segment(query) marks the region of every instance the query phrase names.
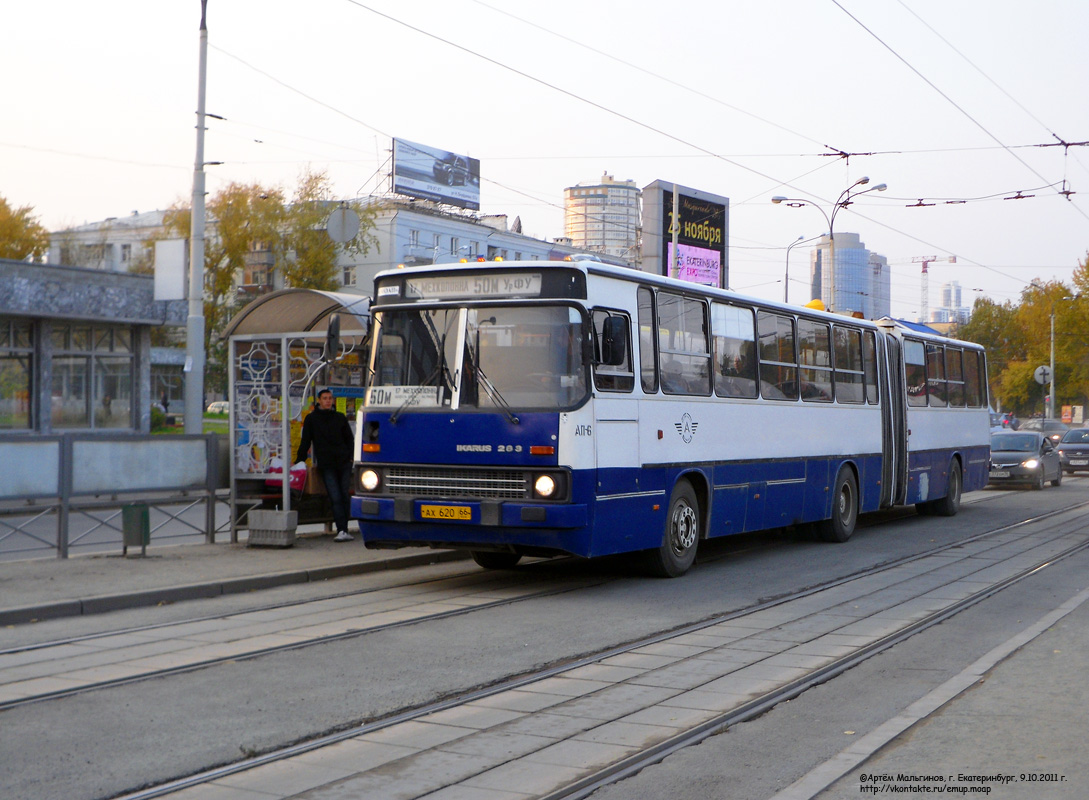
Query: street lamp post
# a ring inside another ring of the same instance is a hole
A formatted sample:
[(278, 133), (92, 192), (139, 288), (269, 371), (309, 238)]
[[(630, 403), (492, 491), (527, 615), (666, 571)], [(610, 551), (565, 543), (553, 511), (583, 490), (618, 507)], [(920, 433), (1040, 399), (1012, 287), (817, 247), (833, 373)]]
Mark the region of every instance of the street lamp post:
[(789, 264), (790, 250), (795, 246), (801, 243), (804, 239), (804, 235), (799, 235), (796, 240), (790, 243), (786, 249), (786, 260), (784, 280), (784, 304), (789, 302), (788, 293), (789, 295)]
[[(1055, 359), (1055, 306), (1056, 302), (1077, 300), (1080, 294), (1073, 296), (1065, 296), (1057, 298), (1050, 298), (1049, 324), (1050, 328), (1050, 356), (1049, 363), (1050, 375), (1048, 401), (1045, 408), (1045, 419), (1055, 419), (1056, 382)], [(1031, 285), (1041, 291), (1046, 291), (1044, 286), (1032, 281)]]
[(184, 434), (199, 435), (203, 431), (205, 351), (205, 322), (203, 306), (205, 239), (205, 204), (204, 141), (206, 96), (207, 46), (208, 34), (206, 20), (207, 0), (201, 0), (201, 9), (198, 74), (197, 133), (192, 200), (189, 263), (189, 284), (187, 330), (187, 353), (185, 367), (184, 406)]
[(1052, 299), (1050, 313), (1050, 383), (1046, 415), (1046, 419), (1054, 419), (1055, 387), (1055, 340), (1054, 325), (1055, 315), (1054, 311), (1055, 301)]
[(830, 292), (828, 311), (834, 311), (836, 306), (835, 265), (834, 222), (837, 212), (842, 208), (846, 208), (856, 196), (875, 191), (883, 191), (887, 190), (887, 184), (883, 183), (857, 192), (852, 192), (856, 187), (868, 184), (870, 179), (866, 177), (862, 177), (842, 192), (833, 205), (830, 214), (826, 212), (817, 204), (809, 200), (776, 196), (770, 201), (775, 204), (785, 203), (792, 208), (807, 205), (817, 208), (824, 216), (828, 226), (829, 244), (830, 278), (829, 282)]
[(1049, 419), (1055, 419), (1056, 386), (1055, 381), (1056, 372), (1055, 369), (1055, 302), (1068, 301), (1072, 301), (1077, 299), (1078, 295), (1073, 296), (1066, 296), (1051, 300), (1050, 319), (1050, 385), (1049, 389), (1048, 416)]

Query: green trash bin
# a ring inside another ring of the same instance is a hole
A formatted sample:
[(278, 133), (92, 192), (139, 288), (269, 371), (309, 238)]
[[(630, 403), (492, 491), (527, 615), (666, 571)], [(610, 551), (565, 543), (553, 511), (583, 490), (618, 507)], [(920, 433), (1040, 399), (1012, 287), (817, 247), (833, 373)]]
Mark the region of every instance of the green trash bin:
[(127, 555), (128, 547), (141, 546), (141, 556), (146, 556), (146, 548), (150, 540), (149, 506), (145, 503), (133, 503), (122, 506), (123, 555)]

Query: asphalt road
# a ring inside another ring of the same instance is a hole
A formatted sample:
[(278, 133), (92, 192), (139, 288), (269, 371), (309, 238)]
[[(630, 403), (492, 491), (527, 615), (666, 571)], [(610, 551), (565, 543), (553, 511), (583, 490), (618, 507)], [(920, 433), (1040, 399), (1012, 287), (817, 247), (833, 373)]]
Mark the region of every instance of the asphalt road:
[[(790, 533), (740, 538), (708, 549), (720, 557), (698, 565), (682, 580), (660, 580), (633, 576), (626, 561), (543, 563), (529, 569), (597, 577), (600, 586), (254, 659), (227, 663), (198, 671), (11, 709), (0, 714), (0, 749), (6, 769), (0, 773), (0, 797), (31, 800), (99, 798), (184, 775), (324, 733), (340, 730), (449, 695), (768, 599), (1023, 518), (1058, 503), (1089, 499), (1089, 481), (1077, 480), (1043, 492), (985, 492), (953, 519), (910, 516), (863, 528), (846, 546), (816, 543)], [(886, 718), (903, 701), (955, 671), (1027, 618), (1076, 581), (1077, 565), (1069, 563), (1011, 590), (755, 720), (681, 753), (631, 779), (599, 793), (602, 798), (665, 797), (675, 798), (766, 797), (844, 747), (846, 732)], [(191, 604), (200, 615), (232, 607), (213, 599), (102, 618), (154, 621), (160, 613), (174, 615)], [(417, 576), (448, 574), (449, 566), (412, 571)], [(56, 620), (48, 630), (53, 638), (62, 635), (66, 623)], [(71, 624), (85, 633), (87, 620)]]

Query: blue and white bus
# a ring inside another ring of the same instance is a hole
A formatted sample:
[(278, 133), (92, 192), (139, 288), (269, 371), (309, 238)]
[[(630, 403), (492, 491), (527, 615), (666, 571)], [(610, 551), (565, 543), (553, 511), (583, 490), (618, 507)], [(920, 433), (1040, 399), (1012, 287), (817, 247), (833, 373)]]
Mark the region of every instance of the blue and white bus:
[(506, 569), (523, 557), (568, 554), (590, 557), (643, 550), (655, 574), (679, 576), (691, 566), (701, 539), (785, 526), (812, 525), (823, 540), (847, 541), (860, 513), (911, 503), (922, 513), (955, 515), (963, 492), (982, 488), (988, 481), (989, 425), (985, 353), (976, 345), (906, 330), (892, 321), (877, 323), (758, 299), (600, 263), (581, 261), (480, 263), (382, 272), (375, 281), (369, 385), (357, 421), (357, 462), (352, 510), (369, 548), (420, 546), (469, 549), (481, 566)]

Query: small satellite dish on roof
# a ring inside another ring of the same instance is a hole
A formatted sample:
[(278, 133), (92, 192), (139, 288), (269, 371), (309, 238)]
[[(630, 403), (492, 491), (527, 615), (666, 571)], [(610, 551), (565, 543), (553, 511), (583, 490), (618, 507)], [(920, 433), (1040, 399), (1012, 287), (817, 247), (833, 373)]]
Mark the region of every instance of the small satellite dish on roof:
[(360, 227), (360, 220), (358, 214), (343, 201), (330, 215), (327, 221), (326, 228), (330, 237), (334, 242), (342, 244), (350, 241), (358, 235)]

